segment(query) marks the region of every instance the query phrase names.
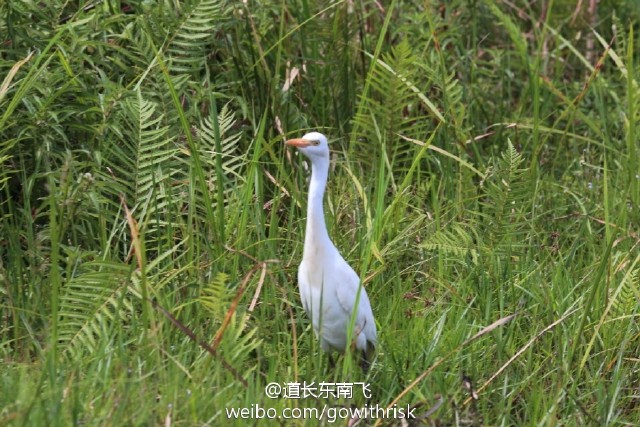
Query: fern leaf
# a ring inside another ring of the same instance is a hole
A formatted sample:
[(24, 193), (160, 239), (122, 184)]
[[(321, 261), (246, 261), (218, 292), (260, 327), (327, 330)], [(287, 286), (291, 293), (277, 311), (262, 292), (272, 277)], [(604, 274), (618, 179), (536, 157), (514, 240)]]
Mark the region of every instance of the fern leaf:
[(506, 240), (505, 244), (511, 247), (511, 240), (516, 236), (524, 232), (529, 223), (530, 210), (527, 208), (533, 196), (533, 190), (529, 176), (529, 169), (522, 167), (523, 158), (509, 140), (507, 149), (502, 155), (491, 175), (487, 178), (485, 186), (485, 194), (482, 201), (484, 223), (490, 237), (490, 243), (495, 249)]
[(128, 265), (115, 262), (98, 261), (82, 264), (80, 273), (70, 279), (61, 290), (59, 316), (59, 340), (66, 356), (74, 357), (95, 351), (101, 341), (108, 341), (108, 336), (114, 322), (119, 322), (129, 316), (132, 309), (132, 303), (127, 295), (127, 279), (130, 269)]
[(454, 224), (450, 230), (441, 230), (432, 235), (420, 245), (424, 248), (428, 250), (438, 251), (443, 254), (448, 256), (452, 256), (456, 259), (463, 259), (470, 255), (473, 264), (477, 265), (478, 261), (478, 251), (474, 242), (473, 237), (465, 228), (462, 224)]
[[(221, 139), (220, 144), (221, 152), (217, 154), (216, 149), (214, 126), (209, 117), (205, 119), (198, 130), (198, 135), (200, 140), (201, 154), (210, 192), (215, 194), (217, 184), (223, 186), (224, 197), (223, 204), (227, 205), (232, 196), (233, 190), (246, 179), (240, 172), (246, 164), (246, 154), (240, 150), (239, 145), (241, 133), (232, 133), (235, 123), (235, 115), (227, 103), (218, 114), (217, 124)], [(224, 182), (218, 183), (216, 168), (216, 157), (220, 155)], [(220, 201), (214, 200), (214, 206)]]
[(180, 23), (174, 30), (168, 48), (168, 54), (171, 59), (170, 68), (175, 74), (186, 73), (202, 70), (205, 64), (207, 54), (210, 49), (208, 48), (216, 34), (215, 24), (219, 22), (223, 16), (222, 3), (216, 0), (205, 0), (191, 3), (183, 15)]
[(229, 277), (226, 273), (220, 272), (216, 274), (216, 275), (203, 290), (203, 295), (199, 298), (199, 302), (213, 315), (215, 319), (222, 320), (226, 312), (228, 304), (231, 300), (232, 297), (227, 288), (227, 284)]

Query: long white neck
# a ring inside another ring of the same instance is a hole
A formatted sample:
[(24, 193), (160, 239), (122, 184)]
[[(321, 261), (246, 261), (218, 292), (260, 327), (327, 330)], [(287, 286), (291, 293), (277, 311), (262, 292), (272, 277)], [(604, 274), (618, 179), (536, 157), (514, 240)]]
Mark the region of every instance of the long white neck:
[(335, 248), (329, 237), (324, 217), (323, 202), (323, 198), (327, 182), (329, 169), (329, 160), (322, 158), (315, 158), (312, 162), (312, 171), (308, 196), (307, 218), (304, 251), (305, 258), (326, 255), (325, 249), (333, 250)]

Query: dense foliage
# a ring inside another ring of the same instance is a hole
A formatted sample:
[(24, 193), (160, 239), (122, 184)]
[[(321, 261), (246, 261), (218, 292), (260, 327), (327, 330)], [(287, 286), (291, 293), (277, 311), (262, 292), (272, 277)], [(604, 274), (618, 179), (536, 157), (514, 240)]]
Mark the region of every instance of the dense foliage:
[[(421, 419), (406, 420), (412, 425), (634, 425), (640, 418), (640, 168), (639, 9), (629, 1), (573, 2), (569, 1), (513, 2), (494, 0), (355, 2), (173, 0), (31, 1), (4, 0), (0, 10), (0, 425), (227, 425), (228, 407), (305, 408), (409, 405)], [(330, 136), (334, 159), (325, 206), (333, 240), (365, 282), (379, 324), (380, 348), (373, 369), (365, 376), (349, 355), (329, 369), (298, 300), (295, 276), (302, 251), (306, 182), (301, 160), (282, 146), (285, 137), (299, 137), (309, 128)], [(372, 399), (355, 392), (353, 399), (269, 399), (263, 390), (268, 382), (364, 382), (371, 385)], [(283, 425), (313, 425), (316, 420), (280, 420)], [(361, 424), (398, 424), (399, 420), (369, 420)]]

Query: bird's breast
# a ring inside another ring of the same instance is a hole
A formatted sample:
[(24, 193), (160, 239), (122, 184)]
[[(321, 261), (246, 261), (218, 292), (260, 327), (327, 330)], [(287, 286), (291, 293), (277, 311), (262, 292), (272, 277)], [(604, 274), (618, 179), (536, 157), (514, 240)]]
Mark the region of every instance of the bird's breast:
[(300, 284), (303, 285), (316, 288), (320, 288), (325, 280), (326, 276), (325, 269), (323, 263), (316, 259), (305, 259), (300, 267), (299, 278)]

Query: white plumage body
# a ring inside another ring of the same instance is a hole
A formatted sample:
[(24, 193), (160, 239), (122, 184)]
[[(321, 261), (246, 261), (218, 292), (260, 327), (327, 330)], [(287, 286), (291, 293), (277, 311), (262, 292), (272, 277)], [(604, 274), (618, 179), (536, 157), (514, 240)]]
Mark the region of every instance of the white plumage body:
[[(347, 344), (347, 331), (356, 302), (359, 285), (359, 277), (332, 245), (332, 253), (328, 256), (320, 251), (310, 259), (303, 259), (298, 272), (298, 278), (300, 293), (304, 310), (312, 320), (312, 324), (324, 351), (344, 351)], [(370, 303), (366, 291), (363, 287), (360, 292), (352, 339), (357, 349), (367, 352), (369, 346), (376, 346), (376, 328)]]
[(287, 141), (288, 145), (296, 146), (300, 152), (309, 158), (312, 164), (312, 173), (309, 189), (306, 230), (303, 257), (298, 273), (298, 282), (303, 308), (311, 319), (314, 330), (324, 351), (329, 352), (336, 351), (343, 352), (347, 346), (348, 330), (353, 312), (357, 309), (351, 339), (357, 349), (363, 351), (366, 359), (373, 351), (377, 343), (377, 331), (369, 298), (356, 273), (346, 262), (330, 239), (325, 225), (323, 206), (323, 197), (328, 176), (329, 164), (329, 152), (326, 136), (313, 131), (302, 138)]

